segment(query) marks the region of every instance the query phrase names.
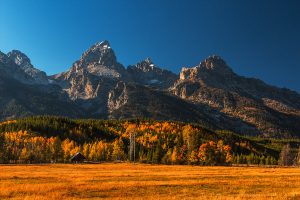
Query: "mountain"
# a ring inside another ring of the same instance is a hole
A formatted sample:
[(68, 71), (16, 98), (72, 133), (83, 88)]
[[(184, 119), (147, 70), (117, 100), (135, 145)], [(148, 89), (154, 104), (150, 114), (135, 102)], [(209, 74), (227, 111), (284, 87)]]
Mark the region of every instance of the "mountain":
[(1, 108), (0, 116), (1, 120), (39, 114), (58, 115), (79, 118), (123, 119), (141, 117), (162, 120), (172, 120), (198, 123), (213, 129), (224, 129), (231, 130), (244, 135), (259, 135), (263, 137), (274, 137), (287, 138), (300, 137), (300, 95), (293, 91), (268, 85), (261, 80), (239, 76), (231, 69), (220, 56), (210, 56), (195, 67), (182, 69), (179, 75), (159, 67), (148, 58), (136, 64), (125, 67), (119, 63), (115, 54), (108, 41), (103, 41), (95, 44), (85, 51), (77, 61), (71, 66), (69, 70), (49, 77), (43, 72), (37, 69), (31, 64), (30, 60), (24, 53), (14, 50), (6, 54), (0, 53), (1, 86), (0, 93)]
[(35, 83), (42, 84), (48, 84), (48, 79), (46, 73), (35, 68), (31, 63), (30, 59), (23, 53), (17, 50), (10, 51), (7, 55), (15, 64), (19, 66), (22, 71), (23, 71), (33, 79)]
[(154, 64), (151, 60), (150, 58), (144, 59), (146, 60), (140, 62), (135, 65), (128, 66), (127, 70), (131, 76), (134, 81), (140, 84), (144, 85), (155, 86), (164, 89), (168, 88), (173, 85), (178, 78), (178, 76), (174, 73), (170, 71), (162, 69)]
[(206, 104), (230, 116), (236, 117), (250, 124), (254, 125), (259, 132), (268, 136), (284, 135), (288, 137), (293, 136), (300, 132), (300, 95), (296, 92), (271, 86), (259, 80), (251, 78), (245, 78), (234, 73), (224, 60), (217, 56), (212, 56), (203, 61), (199, 65), (192, 68), (183, 68), (180, 73), (180, 77), (170, 90), (173, 94), (196, 104)]
[[(32, 73), (30, 74), (27, 67), (22, 68), (20, 65), (24, 64), (24, 62), (16, 63), (11, 58), (12, 54), (10, 53), (10, 57), (5, 54), (0, 52), (0, 113), (1, 119), (11, 119), (33, 115), (41, 115), (45, 114), (56, 115), (60, 115), (72, 117), (77, 117), (81, 116), (84, 117), (81, 110), (72, 102), (64, 92), (63, 93), (58, 85), (47, 84), (37, 75), (39, 71), (30, 66), (32, 68), (32, 72), (37, 72), (37, 74)], [(45, 73), (41, 72), (41, 77), (43, 77)]]
[(15, 79), (23, 83), (30, 84), (34, 84), (36, 81), (30, 76), (23, 71), (19, 65), (18, 65), (11, 59), (5, 54), (0, 51), (0, 74), (5, 77), (10, 77)]
[(54, 82), (61, 86), (62, 89), (67, 93), (71, 100), (75, 102), (83, 109), (93, 117), (107, 118), (108, 112), (107, 106), (108, 102), (108, 96), (111, 89), (114, 88), (118, 81), (130, 79), (124, 66), (118, 63), (114, 52), (107, 41), (103, 41), (95, 44), (82, 54), (81, 58), (72, 65), (69, 71), (55, 75), (51, 77)]

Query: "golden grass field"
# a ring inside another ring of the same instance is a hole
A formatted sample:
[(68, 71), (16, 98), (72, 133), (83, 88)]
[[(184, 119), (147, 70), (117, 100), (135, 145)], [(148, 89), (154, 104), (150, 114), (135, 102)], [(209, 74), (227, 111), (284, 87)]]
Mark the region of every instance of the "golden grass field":
[(150, 165), (145, 164), (113, 163), (106, 163), (104, 164), (60, 164), (38, 165), (0, 165), (0, 199), (26, 199), (30, 200), (39, 199), (101, 199), (103, 198), (112, 199), (194, 199), (300, 199), (300, 168), (274, 168), (252, 167), (216, 167), (182, 166)]

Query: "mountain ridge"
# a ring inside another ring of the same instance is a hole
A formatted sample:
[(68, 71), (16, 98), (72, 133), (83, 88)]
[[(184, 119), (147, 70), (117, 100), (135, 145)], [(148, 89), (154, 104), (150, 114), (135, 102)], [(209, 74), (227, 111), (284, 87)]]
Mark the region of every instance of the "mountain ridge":
[[(194, 67), (189, 68), (183, 67), (178, 75), (154, 64), (150, 58), (141, 61), (136, 64), (125, 67), (118, 62), (115, 54), (108, 41), (103, 41), (96, 43), (84, 52), (78, 60), (74, 62), (68, 71), (50, 76), (32, 66), (30, 60), (24, 53), (15, 50), (5, 54), (0, 52), (0, 68), (11, 77), (10, 81), (21, 82), (22, 86), (38, 96), (44, 95), (39, 104), (35, 104), (46, 108), (44, 114), (57, 114), (50, 111), (52, 103), (47, 102), (47, 97), (60, 97), (53, 101), (58, 105), (70, 105), (64, 112), (56, 112), (60, 115), (68, 116), (68, 109), (73, 110), (72, 117), (78, 117), (113, 119), (143, 117), (165, 120), (169, 119), (182, 121), (203, 123), (210, 127), (218, 129), (229, 129), (245, 135), (260, 135), (264, 137), (300, 137), (300, 94), (291, 90), (269, 85), (258, 79), (242, 77), (235, 73), (220, 56), (213, 55), (208, 57)], [(16, 112), (9, 116), (0, 113), (0, 119), (16, 118), (21, 115)], [(24, 116), (30, 115), (41, 114), (26, 106)], [(16, 99), (15, 95), (8, 98), (5, 93), (0, 94), (0, 99)], [(14, 104), (17, 112), (22, 102)], [(4, 90), (10, 86), (3, 82)], [(36, 85), (35, 90), (28, 85)], [(76, 111), (81, 114), (76, 116)]]

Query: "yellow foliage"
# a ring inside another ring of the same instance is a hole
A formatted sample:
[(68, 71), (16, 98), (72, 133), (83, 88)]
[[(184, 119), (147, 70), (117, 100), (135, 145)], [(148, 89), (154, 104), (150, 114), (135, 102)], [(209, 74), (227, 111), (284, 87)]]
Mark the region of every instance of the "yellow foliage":
[(0, 121), (0, 125), (9, 124), (16, 123), (18, 121), (14, 120), (7, 120), (9, 121), (1, 122)]

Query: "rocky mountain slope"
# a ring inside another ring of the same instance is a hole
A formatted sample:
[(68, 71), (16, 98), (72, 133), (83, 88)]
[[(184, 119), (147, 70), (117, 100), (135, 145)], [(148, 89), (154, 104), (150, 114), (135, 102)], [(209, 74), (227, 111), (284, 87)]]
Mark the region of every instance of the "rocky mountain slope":
[(78, 117), (86, 117), (77, 105), (69, 99), (68, 95), (65, 94), (58, 85), (48, 83), (48, 79), (45, 73), (33, 67), (26, 55), (18, 51), (13, 51), (7, 54), (0, 52), (0, 119), (9, 119), (23, 117), (31, 115), (44, 115), (42, 114), (58, 115)]
[(300, 95), (296, 92), (271, 86), (257, 79), (243, 77), (236, 74), (220, 56), (210, 56), (198, 65), (192, 68), (183, 68), (179, 75), (167, 70), (162, 69), (156, 65), (148, 58), (136, 64), (126, 68), (118, 62), (115, 54), (108, 41), (103, 41), (91, 46), (71, 67), (68, 71), (48, 77), (45, 73), (32, 66), (29, 58), (22, 52), (14, 50), (6, 54), (0, 52), (0, 99), (1, 103), (0, 116), (2, 120), (30, 115), (45, 114), (92, 118), (125, 118), (142, 117), (166, 120), (173, 120), (199, 123), (214, 129), (229, 129), (245, 135), (259, 135), (267, 137), (300, 137)]
[(41, 84), (48, 84), (48, 79), (46, 73), (35, 68), (31, 63), (30, 59), (23, 53), (17, 50), (10, 51), (7, 55), (15, 64), (19, 66), (22, 71), (23, 71), (28, 75), (34, 80), (34, 83)]
[(131, 76), (134, 82), (136, 82), (143, 85), (146, 85), (158, 87), (162, 89), (164, 89), (168, 88), (173, 85), (178, 78), (178, 75), (177, 75), (170, 71), (162, 69), (157, 66), (152, 62), (150, 58), (146, 58), (145, 60), (140, 62), (135, 65), (128, 66), (127, 70)]
[(183, 68), (180, 73), (180, 77), (170, 90), (173, 94), (196, 104), (205, 104), (220, 111), (225, 114), (241, 119), (246, 122), (255, 126), (260, 133), (273, 136), (282, 135), (291, 136), (291, 133), (300, 133), (300, 94), (286, 89), (282, 89), (268, 85), (261, 81), (256, 79), (239, 76), (233, 72), (221, 58), (217, 56), (211, 56), (202, 62), (197, 66), (193, 68)]

